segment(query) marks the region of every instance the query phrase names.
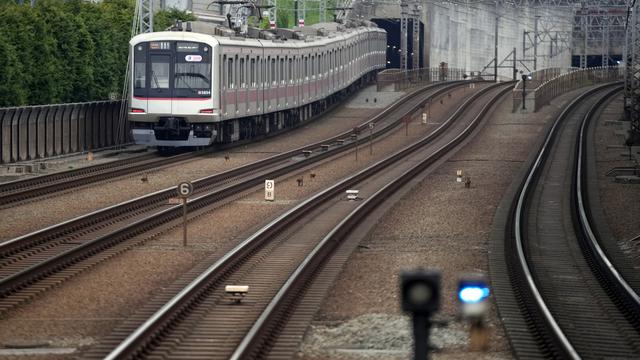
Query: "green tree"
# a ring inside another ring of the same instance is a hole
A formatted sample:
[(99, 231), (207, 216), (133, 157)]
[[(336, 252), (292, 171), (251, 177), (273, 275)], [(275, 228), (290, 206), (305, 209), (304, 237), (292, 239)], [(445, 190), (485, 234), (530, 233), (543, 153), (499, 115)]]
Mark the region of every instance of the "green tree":
[(23, 70), (22, 65), (13, 46), (9, 44), (6, 38), (0, 36), (0, 69), (4, 69), (0, 73), (0, 106), (5, 106), (22, 105), (26, 103), (27, 99), (27, 95), (20, 78)]

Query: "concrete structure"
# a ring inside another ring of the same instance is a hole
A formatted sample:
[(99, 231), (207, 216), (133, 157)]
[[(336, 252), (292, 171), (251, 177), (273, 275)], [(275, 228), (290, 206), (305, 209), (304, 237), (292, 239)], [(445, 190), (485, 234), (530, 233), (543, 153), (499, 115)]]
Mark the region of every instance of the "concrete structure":
[[(437, 1), (422, 1), (421, 6), (421, 24), (424, 28), (422, 54), (424, 67), (438, 66), (441, 62), (447, 62), (452, 67), (493, 74), (494, 70), (492, 62), (495, 56), (495, 43), (496, 21), (498, 28), (498, 64), (502, 66), (498, 70), (499, 75), (510, 78), (513, 74), (513, 51), (515, 47), (516, 68), (528, 73), (536, 69), (551, 67), (567, 67), (571, 65), (570, 35), (573, 20), (571, 9), (559, 9), (547, 10), (478, 4), (460, 4)], [(397, 2), (378, 1), (374, 3), (371, 18), (401, 19), (401, 9)], [(534, 49), (533, 42), (536, 19), (538, 17), (538, 29), (537, 44)], [(353, 16), (357, 17), (358, 7), (356, 1)], [(554, 18), (552, 23), (543, 20)], [(534, 67), (534, 50), (536, 54)]]

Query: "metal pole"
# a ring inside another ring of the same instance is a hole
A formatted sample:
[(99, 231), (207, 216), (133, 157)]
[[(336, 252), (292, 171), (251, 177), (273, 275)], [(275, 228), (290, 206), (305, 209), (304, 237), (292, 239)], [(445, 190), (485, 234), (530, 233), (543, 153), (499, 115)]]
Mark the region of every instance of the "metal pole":
[(538, 28), (538, 24), (539, 16), (535, 16), (534, 29), (533, 50), (533, 70), (536, 71), (537, 69), (537, 48)]
[(418, 314), (414, 314), (413, 319), (414, 348), (414, 360), (423, 360), (428, 359), (429, 342), (429, 333), (431, 325), (429, 319), (427, 315)]
[(513, 50), (513, 79), (515, 82), (517, 75), (516, 58), (517, 58), (516, 53), (516, 47), (514, 47)]
[(523, 77), (523, 82), (522, 99), (522, 110), (526, 110), (525, 104), (526, 88), (526, 81)]
[(187, 245), (187, 197), (183, 198), (183, 246), (186, 247)]
[(498, 0), (496, 0), (495, 3), (496, 8), (495, 9), (496, 13), (495, 20), (494, 43), (494, 81), (497, 82), (498, 78), (498, 35), (499, 27), (498, 20), (499, 22), (498, 9)]
[(522, 48), (523, 48), (522, 57), (522, 61), (526, 61), (526, 41), (527, 31), (523, 31)]
[(372, 155), (372, 140), (373, 128), (374, 127), (370, 126), (370, 155)]
[(355, 150), (355, 159), (357, 163), (358, 159), (358, 137), (356, 134), (356, 138), (355, 145), (356, 143)]

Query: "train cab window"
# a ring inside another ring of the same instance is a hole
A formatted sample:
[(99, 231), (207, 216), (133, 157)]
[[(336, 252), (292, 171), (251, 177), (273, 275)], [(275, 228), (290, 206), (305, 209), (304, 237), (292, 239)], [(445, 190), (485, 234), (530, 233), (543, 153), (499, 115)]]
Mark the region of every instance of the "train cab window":
[(144, 62), (136, 62), (134, 66), (134, 93), (136, 89), (145, 89), (146, 87), (146, 63)]
[(169, 80), (170, 74), (170, 57), (165, 55), (151, 55), (151, 79), (152, 79), (150, 88), (153, 89), (168, 90), (170, 84)]

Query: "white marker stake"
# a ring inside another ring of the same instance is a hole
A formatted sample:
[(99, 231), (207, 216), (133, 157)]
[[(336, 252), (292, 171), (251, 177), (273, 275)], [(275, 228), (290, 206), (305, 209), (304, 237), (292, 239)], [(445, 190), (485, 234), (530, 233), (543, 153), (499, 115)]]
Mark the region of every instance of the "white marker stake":
[(274, 201), (275, 199), (275, 184), (274, 180), (265, 180), (265, 200), (268, 201)]

